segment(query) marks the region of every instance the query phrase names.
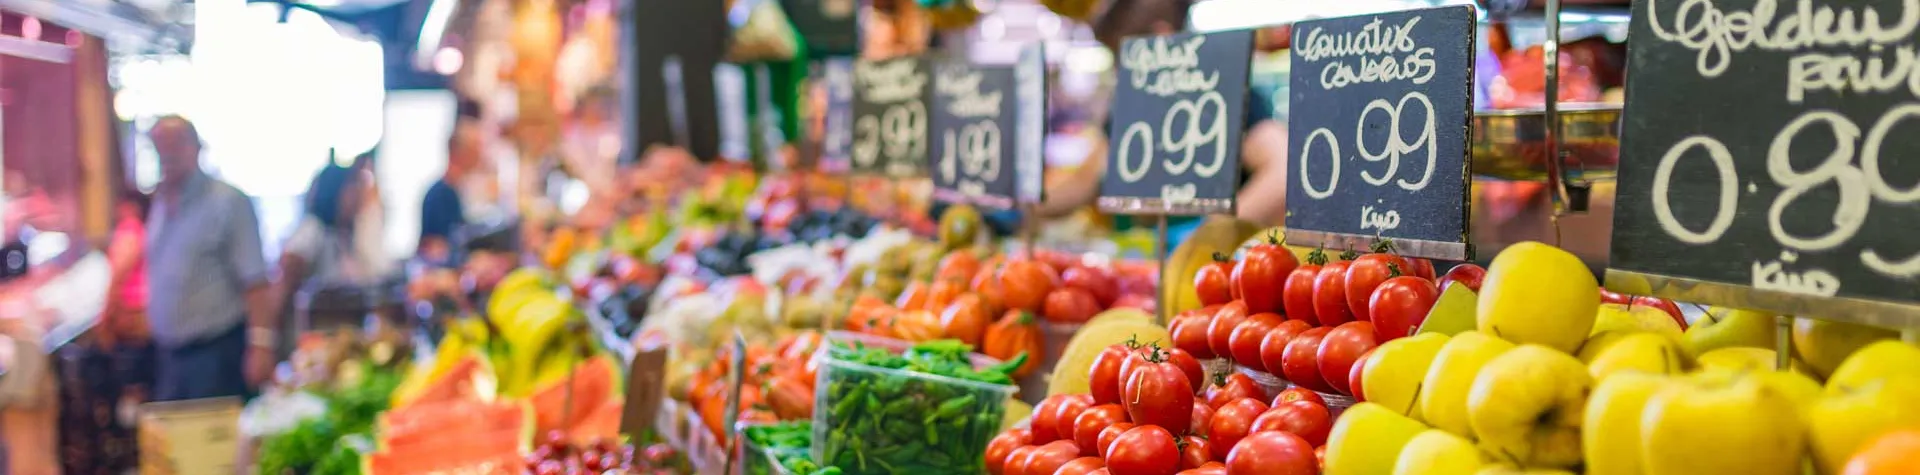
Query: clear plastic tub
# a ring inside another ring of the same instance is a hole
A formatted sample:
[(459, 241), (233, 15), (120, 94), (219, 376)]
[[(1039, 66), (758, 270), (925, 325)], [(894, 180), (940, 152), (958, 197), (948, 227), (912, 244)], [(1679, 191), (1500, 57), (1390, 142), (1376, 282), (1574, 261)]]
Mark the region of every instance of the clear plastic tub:
[[(1005, 412), (1005, 403), (1017, 392), (1018, 386), (990, 384), (916, 372), (879, 367), (837, 359), (823, 351), (820, 366), (812, 452), (816, 463), (835, 466), (848, 475), (911, 473), (917, 475), (975, 475), (984, 472), (980, 455), (1000, 428)], [(836, 332), (829, 339), (837, 342), (858, 341), (866, 345), (900, 351), (912, 346), (904, 342), (868, 336), (851, 337)], [(976, 367), (998, 363), (990, 358), (974, 355), (971, 359)]]

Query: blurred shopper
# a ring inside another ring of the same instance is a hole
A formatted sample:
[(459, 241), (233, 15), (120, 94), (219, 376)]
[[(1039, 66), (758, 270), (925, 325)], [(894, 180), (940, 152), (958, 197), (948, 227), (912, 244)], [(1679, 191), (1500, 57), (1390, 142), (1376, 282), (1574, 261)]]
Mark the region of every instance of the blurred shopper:
[(103, 345), (110, 348), (123, 345), (142, 345), (150, 338), (150, 328), (146, 318), (147, 302), (146, 219), (151, 207), (150, 198), (137, 190), (126, 190), (122, 192), (123, 200), (116, 205), (115, 224), (107, 252), (113, 271), (113, 277), (106, 309), (101, 319), (105, 332), (101, 332)]
[(264, 259), (256, 211), (250, 198), (233, 186), (207, 175), (200, 167), (201, 139), (193, 124), (178, 115), (160, 118), (148, 133), (161, 164), (162, 179), (155, 192), (147, 237), (148, 315), (157, 349), (158, 372), (154, 398), (162, 401), (245, 395), (267, 379), (275, 363), (274, 347), (280, 327), (271, 293), (269, 270)]
[(365, 169), (328, 165), (318, 173), (306, 194), (306, 212), (285, 245), (279, 263), (281, 278), (275, 283), (278, 308), (285, 310), (299, 290), (307, 287), (338, 284), (357, 285), (374, 283), (382, 276), (386, 265), (377, 249), (367, 249), (359, 229), (362, 224), (375, 225), (379, 223), (362, 223), (363, 219), (369, 217), (368, 207), (375, 207), (372, 174)]
[(134, 415), (139, 404), (146, 402), (154, 373), (153, 351), (146, 313), (147, 294), (145, 245), (147, 236), (145, 222), (151, 204), (149, 197), (135, 189), (121, 191), (122, 200), (116, 206), (115, 225), (105, 254), (112, 272), (105, 308), (94, 329), (81, 342), (61, 348), (57, 364), (60, 377), (60, 462), (64, 475), (119, 475), (136, 468), (138, 459)]
[(457, 122), (449, 144), (448, 161), (445, 175), (431, 185), (423, 197), (418, 253), (429, 261), (444, 262), (452, 255), (452, 236), (457, 229), (466, 223), (466, 210), (458, 186), (470, 178), (480, 164), (484, 143), (479, 123), (464, 119)]

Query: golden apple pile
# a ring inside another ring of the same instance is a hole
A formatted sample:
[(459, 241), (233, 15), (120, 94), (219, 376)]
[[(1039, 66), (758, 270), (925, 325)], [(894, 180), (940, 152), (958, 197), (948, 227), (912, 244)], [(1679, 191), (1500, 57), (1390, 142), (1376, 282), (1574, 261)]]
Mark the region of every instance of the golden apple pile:
[(1366, 358), (1364, 400), (1338, 417), (1328, 441), (1324, 472), (1331, 475), (1504, 474), (1670, 475), (1771, 474), (1875, 475), (1920, 473), (1920, 349), (1898, 340), (1896, 332), (1806, 319), (1795, 321), (1790, 369), (1777, 370), (1775, 317), (1752, 312), (1710, 308), (1708, 317), (1685, 330), (1664, 311), (1601, 302), (1599, 284), (1574, 255), (1542, 243), (1521, 243), (1502, 252), (1493, 262), (1476, 302), (1474, 331), (1425, 333), (1384, 343)]

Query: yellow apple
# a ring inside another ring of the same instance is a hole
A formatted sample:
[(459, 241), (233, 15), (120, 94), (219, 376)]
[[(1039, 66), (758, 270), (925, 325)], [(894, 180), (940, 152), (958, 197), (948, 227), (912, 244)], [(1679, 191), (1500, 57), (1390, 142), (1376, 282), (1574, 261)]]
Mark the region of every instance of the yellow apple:
[(1754, 375), (1793, 401), (1803, 412), (1822, 399), (1823, 394), (1821, 385), (1802, 372), (1793, 370), (1785, 371), (1776, 370), (1774, 371), (1756, 372)]
[(1425, 421), (1435, 427), (1469, 439), (1476, 438), (1468, 417), (1468, 398), (1477, 375), (1486, 364), (1501, 354), (1514, 348), (1512, 343), (1474, 331), (1466, 331), (1455, 336), (1442, 346), (1424, 377), (1418, 403)]
[(1500, 464), (1486, 467), (1480, 471), (1475, 475), (1575, 475), (1574, 473), (1565, 470), (1536, 468), (1523, 468), (1507, 464)]
[(1851, 355), (1832, 373), (1827, 382), (1828, 388), (1834, 388), (1863, 385), (1870, 381), (1894, 377), (1909, 377), (1920, 378), (1920, 349), (1904, 342), (1892, 340), (1885, 340), (1870, 344)]
[(1844, 386), (1813, 405), (1808, 412), (1809, 431), (1817, 465), (1826, 473), (1838, 474), (1853, 454), (1878, 437), (1894, 430), (1920, 430), (1920, 382), (1920, 378), (1895, 377), (1871, 381), (1857, 386)]
[(1793, 325), (1791, 338), (1796, 356), (1812, 368), (1815, 376), (1825, 379), (1829, 378), (1846, 359), (1856, 351), (1876, 341), (1899, 338), (1898, 332), (1868, 326), (1806, 318), (1796, 318)]
[(1641, 452), (1647, 473), (1651, 475), (1792, 475), (1800, 473), (1802, 456), (1806, 450), (1806, 425), (1790, 397), (1750, 374), (1723, 373), (1682, 379), (1667, 385), (1649, 400), (1641, 420)]
[(1415, 436), (1399, 454), (1392, 475), (1474, 475), (1484, 463), (1481, 453), (1467, 440), (1438, 429), (1429, 429)]
[(1362, 402), (1350, 407), (1336, 421), (1330, 433), (1325, 454), (1325, 475), (1390, 475), (1400, 453), (1413, 438), (1428, 429), (1424, 424), (1399, 414), (1393, 410), (1371, 402)]
[(1568, 354), (1545, 346), (1526, 343), (1491, 360), (1476, 377), (1469, 396), (1468, 414), (1470, 423), (1484, 450), (1494, 454), (1496, 459), (1512, 461), (1531, 468), (1571, 468), (1581, 462), (1581, 426), (1586, 399), (1594, 383), (1585, 366)]
[(1624, 371), (1638, 371), (1659, 374), (1677, 374), (1685, 371), (1688, 364), (1683, 351), (1675, 340), (1652, 333), (1630, 333), (1607, 346), (1587, 362), (1590, 375), (1597, 381), (1602, 381), (1609, 375)]
[(1498, 254), (1488, 269), (1477, 306), (1477, 330), (1488, 335), (1523, 344), (1537, 344), (1569, 353), (1577, 349), (1592, 330), (1599, 306), (1598, 284), (1591, 270), (1576, 256), (1559, 248), (1536, 242), (1522, 242), (1509, 247)]
[(1582, 442), (1587, 475), (1636, 475), (1644, 473), (1641, 452), (1641, 420), (1646, 403), (1670, 380), (1666, 375), (1635, 372), (1626, 372), (1601, 380), (1592, 395), (1584, 412)]
[(1607, 331), (1647, 332), (1678, 340), (1682, 338), (1683, 328), (1665, 311), (1649, 306), (1630, 306), (1626, 304), (1603, 304), (1599, 308), (1591, 334), (1596, 334)]
[(1451, 338), (1438, 333), (1428, 333), (1410, 337), (1394, 339), (1379, 346), (1367, 357), (1362, 372), (1362, 385), (1366, 401), (1378, 403), (1416, 420), (1423, 420), (1416, 398), (1422, 392), (1422, 381), (1439, 350)]
[(1696, 363), (1703, 370), (1726, 370), (1739, 372), (1754, 371), (1771, 371), (1777, 369), (1777, 353), (1773, 350), (1748, 347), (1732, 347), (1713, 350), (1698, 356)]
[(1777, 327), (1774, 315), (1748, 310), (1739, 310), (1716, 307), (1709, 309), (1704, 316), (1690, 326), (1683, 335), (1683, 345), (1691, 356), (1697, 356), (1716, 349), (1731, 347), (1753, 347), (1770, 349), (1776, 346)]

